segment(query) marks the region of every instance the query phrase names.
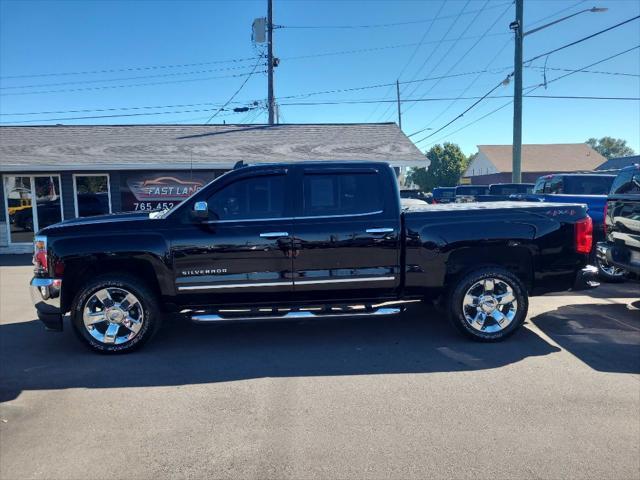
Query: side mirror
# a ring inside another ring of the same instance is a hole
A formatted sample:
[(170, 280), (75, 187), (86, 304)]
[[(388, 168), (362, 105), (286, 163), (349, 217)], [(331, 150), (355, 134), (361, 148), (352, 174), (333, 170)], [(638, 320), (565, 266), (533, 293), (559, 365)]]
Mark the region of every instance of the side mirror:
[(209, 219), (209, 214), (208, 203), (205, 201), (199, 201), (194, 203), (193, 208), (191, 211), (191, 218), (202, 221)]

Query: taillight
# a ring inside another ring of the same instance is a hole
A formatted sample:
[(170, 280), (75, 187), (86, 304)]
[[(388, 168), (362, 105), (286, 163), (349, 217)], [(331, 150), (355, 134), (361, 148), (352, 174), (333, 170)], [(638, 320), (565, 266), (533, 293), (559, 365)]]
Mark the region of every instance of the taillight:
[(603, 224), (604, 236), (606, 240), (607, 232), (607, 226), (608, 206), (608, 201), (605, 201), (603, 219)]
[(591, 217), (587, 216), (587, 217), (576, 222), (575, 227), (575, 248), (578, 253), (587, 254), (591, 252), (593, 240), (593, 223)]
[(34, 240), (34, 248), (33, 263), (35, 267), (34, 272), (38, 274), (46, 273), (48, 269), (47, 246), (47, 240), (45, 236), (36, 236)]

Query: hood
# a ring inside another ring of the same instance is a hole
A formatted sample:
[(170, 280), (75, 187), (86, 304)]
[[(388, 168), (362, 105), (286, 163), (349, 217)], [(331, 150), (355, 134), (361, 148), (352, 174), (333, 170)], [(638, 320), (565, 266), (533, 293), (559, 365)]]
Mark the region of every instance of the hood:
[(104, 224), (108, 224), (135, 221), (145, 221), (150, 219), (150, 212), (122, 212), (124, 213), (119, 213), (77, 218), (65, 220), (42, 229), (38, 234), (45, 234), (49, 232), (67, 227), (77, 227)]

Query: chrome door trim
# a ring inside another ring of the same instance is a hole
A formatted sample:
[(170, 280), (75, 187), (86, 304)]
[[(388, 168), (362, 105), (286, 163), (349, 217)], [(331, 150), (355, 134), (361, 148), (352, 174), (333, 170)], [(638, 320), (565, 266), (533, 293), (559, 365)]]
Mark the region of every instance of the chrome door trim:
[(370, 229), (366, 229), (366, 233), (393, 233), (395, 229), (391, 228), (368, 228)]
[(288, 232), (266, 232), (258, 234), (260, 237), (269, 239), (287, 237), (289, 236)]
[(238, 288), (258, 287), (279, 286), (292, 286), (294, 282), (290, 281), (286, 281), (282, 282), (269, 282), (253, 283), (231, 284), (217, 284), (199, 285), (179, 286), (177, 290), (194, 290), (215, 289)]
[(197, 285), (179, 286), (177, 290), (196, 290), (215, 289), (238, 288), (258, 287), (279, 286), (285, 286), (306, 285), (319, 284), (342, 283), (366, 282), (381, 281), (393, 281), (397, 278), (394, 276), (386, 276), (384, 277), (368, 277), (352, 278), (334, 279), (312, 280), (289, 281), (277, 282), (270, 282), (231, 284), (217, 284)]
[(206, 224), (229, 223), (254, 222), (290, 221), (295, 220), (322, 219), (343, 218), (359, 217), (382, 214), (383, 210), (382, 210), (353, 214), (327, 215), (321, 216), (309, 216), (287, 217), (263, 218), (239, 219), (212, 220), (200, 222)]
[(394, 276), (388, 276), (382, 277), (369, 277), (334, 279), (312, 280), (299, 280), (294, 281), (294, 285), (328, 284), (333, 283), (345, 283), (362, 282), (385, 281), (392, 281), (397, 278)]

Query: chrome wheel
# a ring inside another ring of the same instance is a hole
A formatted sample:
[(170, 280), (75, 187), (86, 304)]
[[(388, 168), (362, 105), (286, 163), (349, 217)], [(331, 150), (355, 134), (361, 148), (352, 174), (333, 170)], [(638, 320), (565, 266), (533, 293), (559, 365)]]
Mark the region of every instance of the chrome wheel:
[(478, 331), (489, 333), (501, 332), (511, 324), (517, 313), (518, 304), (511, 286), (503, 280), (496, 278), (487, 278), (476, 282), (468, 289), (463, 298), (463, 313), (466, 321), (470, 327)]
[(623, 269), (610, 264), (606, 260), (598, 259), (599, 266), (602, 271), (608, 275), (615, 277), (623, 277), (627, 272)]
[(125, 289), (114, 287), (108, 287), (96, 291), (85, 304), (83, 311), (83, 320), (85, 328), (93, 338), (104, 344), (121, 344), (131, 340), (137, 336), (144, 324), (144, 311), (142, 305), (136, 296)]

